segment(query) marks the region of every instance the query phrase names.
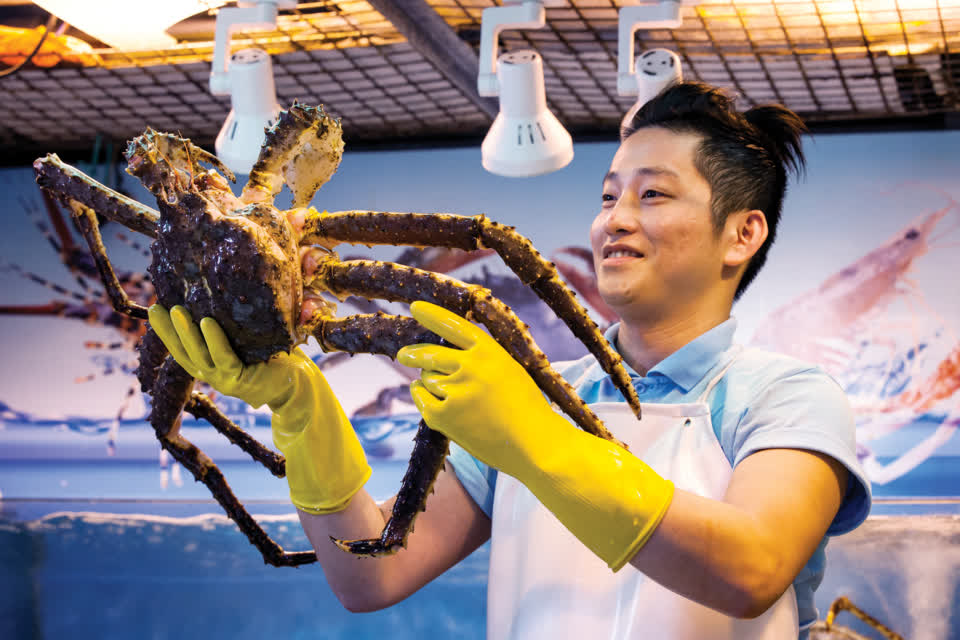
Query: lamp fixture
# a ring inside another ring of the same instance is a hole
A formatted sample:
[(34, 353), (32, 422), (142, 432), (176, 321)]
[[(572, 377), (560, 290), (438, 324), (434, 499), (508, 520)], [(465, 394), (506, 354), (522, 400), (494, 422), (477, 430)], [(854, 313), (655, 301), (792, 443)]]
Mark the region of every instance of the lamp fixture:
[[(682, 81), (682, 72), (680, 60), (676, 53), (664, 48), (649, 49), (635, 59), (636, 69), (634, 76), (637, 99), (621, 121), (621, 130), (629, 126), (636, 114), (644, 104), (657, 95), (667, 87), (671, 85)], [(631, 86), (631, 96), (634, 93)]]
[(621, 121), (621, 129), (627, 126), (642, 106), (671, 84), (682, 81), (682, 71), (679, 57), (673, 52), (664, 48), (651, 49), (635, 58), (635, 33), (638, 29), (663, 28), (677, 28), (683, 23), (680, 14), (681, 4), (696, 4), (691, 0), (653, 0), (630, 6), (625, 6), (620, 9), (618, 23), (618, 67), (617, 84), (618, 94), (624, 96), (637, 96), (637, 100)]
[(256, 48), (241, 49), (231, 56), (229, 70), (231, 109), (215, 140), (216, 155), (235, 173), (247, 174), (257, 160), (265, 135), (265, 129), (273, 125), (278, 118), (281, 108), (276, 99), (271, 60), (266, 51)]
[(542, 28), (545, 24), (545, 0), (524, 0), (518, 3), (484, 9), (482, 15), (478, 81), (478, 91), (481, 96), (500, 96), (500, 110), (481, 145), (482, 166), (492, 173), (509, 177), (527, 177), (544, 174), (564, 167), (574, 158), (572, 138), (546, 104), (542, 57), (535, 51), (524, 49), (498, 55), (498, 38), (501, 31), (508, 28)]
[(254, 2), (240, 2), (237, 7), (230, 7), (219, 10), (216, 18), (214, 55), (209, 82), (212, 95), (231, 95), (231, 109), (215, 141), (215, 153), (233, 172), (247, 175), (258, 157), (265, 135), (265, 128), (272, 126), (279, 115), (280, 107), (277, 101), (271, 61), (266, 51), (256, 48), (238, 50), (227, 60), (231, 33), (240, 27), (251, 29), (270, 29), (275, 27), (279, 8), (294, 8), (297, 0), (261, 0)]

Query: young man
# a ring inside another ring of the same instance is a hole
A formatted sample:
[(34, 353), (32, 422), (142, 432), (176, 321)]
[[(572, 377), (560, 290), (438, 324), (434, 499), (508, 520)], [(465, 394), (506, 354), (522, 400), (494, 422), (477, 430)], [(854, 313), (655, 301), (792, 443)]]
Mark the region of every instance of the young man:
[(318, 370), (298, 351), (249, 368), (240, 365), (215, 322), (205, 319), (195, 326), (183, 309), (151, 308), (151, 323), (181, 365), (223, 392), (272, 407), (275, 443), (286, 456), (291, 496), (333, 591), (350, 611), (375, 610), (402, 600), (491, 538), (488, 638), (797, 638), (816, 619), (813, 592), (823, 575), (825, 538), (857, 527), (869, 511), (870, 488), (856, 460), (852, 414), (840, 387), (816, 366), (734, 345), (731, 307), (763, 263), (778, 223), (788, 170), (802, 167), (800, 119), (785, 109), (769, 106), (738, 114), (727, 97), (709, 86), (687, 83), (670, 88), (642, 108), (626, 131), (603, 184), (601, 209), (590, 232), (600, 292), (623, 320), (606, 334), (624, 358), (644, 406), (639, 422), (591, 356), (557, 367), (630, 451), (582, 432), (553, 410), (524, 370), (495, 342), (466, 320), (425, 302), (410, 305), (416, 319), (461, 349), (424, 345), (403, 348), (397, 360), (423, 371), (410, 390), (427, 423), (457, 443), (405, 550), (393, 557), (361, 562), (330, 545), (329, 536), (350, 539), (378, 537), (393, 502), (377, 505), (362, 488), (370, 469), (346, 418)]

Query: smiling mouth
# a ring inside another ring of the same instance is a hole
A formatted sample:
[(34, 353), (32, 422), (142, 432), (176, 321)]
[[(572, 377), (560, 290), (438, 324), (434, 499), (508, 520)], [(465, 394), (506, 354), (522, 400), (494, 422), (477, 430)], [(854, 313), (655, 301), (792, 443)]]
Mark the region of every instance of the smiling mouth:
[(644, 256), (642, 253), (628, 249), (615, 249), (603, 251), (603, 260), (626, 258), (643, 258)]

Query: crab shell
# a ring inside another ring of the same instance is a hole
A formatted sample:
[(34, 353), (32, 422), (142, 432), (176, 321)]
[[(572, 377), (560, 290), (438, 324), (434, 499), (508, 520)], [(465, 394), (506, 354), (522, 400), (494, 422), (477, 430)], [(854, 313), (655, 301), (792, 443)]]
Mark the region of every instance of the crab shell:
[[(304, 297), (299, 252), (299, 234), (284, 211), (274, 208), (273, 200), (285, 183), (292, 190), (295, 211), (311, 199), (316, 190), (329, 179), (339, 165), (343, 149), (340, 121), (327, 115), (322, 109), (293, 103), (266, 132), (260, 155), (239, 198), (234, 196), (225, 178), (234, 180), (233, 174), (214, 156), (179, 136), (149, 129), (129, 143), (126, 153), (129, 174), (137, 176), (156, 197), (160, 215), (152, 248), (153, 260), (148, 270), (156, 288), (158, 302), (164, 306), (185, 305), (195, 320), (213, 316), (225, 331), (237, 355), (246, 363), (262, 362), (278, 351), (287, 351), (307, 338), (305, 328), (299, 324)], [(203, 169), (201, 162), (214, 168)]]
[(230, 338), (231, 344), (242, 361), (248, 363), (263, 361), (279, 351), (287, 351), (303, 340), (296, 324), (302, 302), (302, 280), (296, 234), (284, 213), (265, 203), (252, 204), (224, 214), (198, 193), (186, 193), (179, 198), (177, 205), (160, 204), (161, 215), (157, 238), (152, 245), (153, 260), (148, 270), (155, 285), (159, 303), (169, 308), (177, 304), (185, 306), (196, 321), (203, 317), (214, 317)]

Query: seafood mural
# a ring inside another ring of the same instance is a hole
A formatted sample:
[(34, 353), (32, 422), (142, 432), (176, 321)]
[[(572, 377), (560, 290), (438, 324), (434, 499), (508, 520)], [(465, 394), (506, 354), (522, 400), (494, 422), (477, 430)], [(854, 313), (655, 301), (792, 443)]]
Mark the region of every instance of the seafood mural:
[[(945, 205), (918, 217), (895, 233), (889, 240), (846, 265), (818, 285), (770, 312), (759, 324), (750, 343), (820, 364), (845, 388), (857, 414), (858, 453), (873, 483), (885, 485), (908, 473), (950, 441), (960, 422), (960, 334), (955, 318), (944, 318), (926, 302), (922, 288), (910, 279), (916, 264), (933, 252), (940, 252), (933, 260), (948, 261), (955, 253), (948, 250), (960, 237), (960, 206), (944, 193)], [(916, 429), (926, 432), (917, 441), (901, 447), (892, 458), (881, 462), (873, 448), (876, 440), (922, 422)]]
[[(885, 485), (908, 473), (950, 441), (960, 425), (960, 333), (957, 318), (945, 318), (926, 305), (922, 289), (909, 278), (914, 263), (933, 251), (944, 251), (933, 260), (950, 260), (949, 248), (960, 246), (960, 205), (944, 194), (948, 204), (916, 218), (887, 241), (841, 268), (822, 282), (769, 312), (758, 323), (747, 343), (821, 365), (847, 390), (857, 415), (858, 453), (873, 483)], [(917, 442), (901, 448), (891, 460), (880, 462), (870, 443), (921, 421), (926, 432)], [(557, 265), (588, 302), (599, 298), (591, 263)], [(587, 258), (590, 250), (566, 246), (557, 253)], [(595, 307), (607, 321), (615, 321), (615, 314), (604, 315), (602, 300)], [(928, 361), (940, 358), (931, 366)]]
[[(902, 224), (888, 238), (837, 264), (833, 271), (754, 320), (751, 334), (741, 331), (740, 340), (824, 365), (847, 391), (857, 411), (860, 454), (874, 482), (881, 487), (903, 477), (945, 448), (951, 452), (959, 423), (957, 361), (960, 344), (957, 314), (935, 311), (916, 270), (925, 265), (949, 262), (959, 238), (960, 209), (949, 192), (910, 184), (911, 191), (927, 193), (927, 211)], [(14, 303), (9, 295), (0, 306), (3, 315), (56, 317), (107, 327), (114, 333), (101, 339), (81, 341), (92, 355), (90, 371), (76, 377), (84, 381), (105, 376), (125, 376), (128, 384), (115, 397), (114, 416), (86, 429), (103, 435), (107, 454), (116, 452), (121, 424), (140, 424), (149, 407), (138, 404), (133, 372), (135, 360), (134, 344), (144, 330), (144, 324), (114, 311), (105, 292), (91, 283), (98, 277), (92, 257), (71, 231), (59, 205), (47, 195), (40, 206), (21, 197), (21, 207), (35, 218), (46, 217), (39, 232), (71, 276), (69, 282), (52, 282), (10, 260), (3, 260), (7, 277), (54, 293), (42, 302)], [(494, 251), (435, 246), (405, 249), (390, 256), (390, 261), (417, 269), (449, 274), (464, 282), (488, 288), (523, 320), (533, 338), (553, 363), (578, 357), (587, 351), (553, 310), (500, 263)], [(407, 389), (412, 372), (387, 358), (377, 358), (376, 368), (389, 370), (382, 385), (351, 388), (356, 397), (346, 403), (369, 455), (386, 460), (408, 459), (418, 423)], [(579, 297), (601, 329), (617, 319), (597, 294), (589, 248), (570, 244), (558, 246), (548, 253), (560, 276)], [(141, 305), (149, 304), (154, 294), (142, 248), (132, 237), (115, 234), (113, 244), (129, 244), (133, 265), (116, 271), (126, 295)], [(268, 427), (268, 416), (211, 393), (224, 413), (240, 425)], [(306, 349), (326, 372), (362, 369), (347, 353), (326, 352), (311, 343)], [(344, 297), (343, 308), (359, 314), (398, 312), (398, 305), (352, 295)], [(19, 404), (16, 397), (0, 396), (0, 400), (22, 415), (43, 415)], [(161, 469), (179, 472), (161, 450)]]

